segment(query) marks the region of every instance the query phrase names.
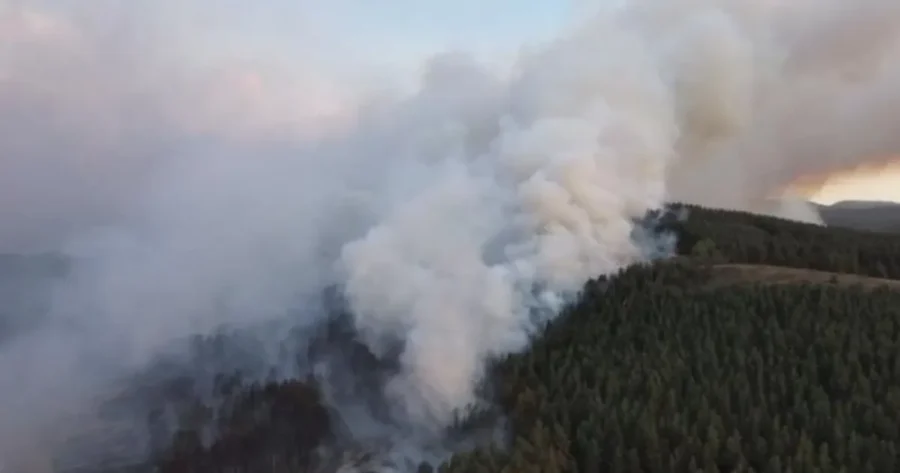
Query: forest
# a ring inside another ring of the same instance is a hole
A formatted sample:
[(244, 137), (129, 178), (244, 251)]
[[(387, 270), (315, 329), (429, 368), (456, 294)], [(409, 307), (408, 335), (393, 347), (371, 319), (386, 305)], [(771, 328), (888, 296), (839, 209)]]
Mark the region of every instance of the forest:
[[(488, 378), (497, 413), (481, 412), (461, 421), (458, 429), (476, 428), (482, 417), (501, 415), (509, 421), (510, 442), (459, 453), (442, 465), (419, 465), (419, 472), (470, 473), (517, 473), (608, 472), (612, 473), (815, 472), (878, 473), (900, 471), (900, 293), (887, 284), (827, 284), (799, 281), (786, 284), (759, 277), (730, 284), (716, 284), (718, 266), (730, 264), (777, 266), (900, 280), (900, 235), (810, 225), (738, 212), (684, 206), (658, 219), (658, 231), (676, 234), (679, 257), (633, 267), (586, 284), (579, 299), (545, 327), (528, 351), (497, 360)], [(180, 426), (177, 435), (162, 438), (151, 466), (134, 469), (164, 473), (334, 472), (337, 452), (329, 449), (338, 435), (315, 381), (305, 379), (267, 383), (243, 383), (239, 375), (220, 374), (213, 381), (220, 398), (214, 406), (192, 401), (190, 382), (171, 383), (156, 395), (170, 403), (174, 392), (180, 392)], [(345, 351), (362, 363), (378, 363), (355, 350), (351, 336), (337, 323), (321, 336), (346, 342)], [(212, 356), (224, 349), (222, 340), (196, 340), (197, 351)]]

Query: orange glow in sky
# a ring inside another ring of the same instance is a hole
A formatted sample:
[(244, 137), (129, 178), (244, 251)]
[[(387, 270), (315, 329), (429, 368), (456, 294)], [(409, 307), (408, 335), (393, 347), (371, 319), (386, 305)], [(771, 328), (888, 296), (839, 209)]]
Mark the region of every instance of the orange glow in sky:
[(843, 200), (871, 200), (900, 202), (900, 159), (878, 166), (874, 165), (844, 172), (825, 177), (815, 177), (803, 180), (793, 186), (800, 192), (808, 196), (814, 201), (819, 203), (828, 204)]

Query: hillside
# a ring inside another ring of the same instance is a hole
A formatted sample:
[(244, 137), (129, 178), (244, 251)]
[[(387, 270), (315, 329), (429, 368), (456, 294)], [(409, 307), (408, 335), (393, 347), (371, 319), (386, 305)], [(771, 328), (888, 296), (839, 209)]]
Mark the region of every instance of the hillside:
[(512, 415), (518, 439), (510, 453), (459, 457), (448, 471), (644, 471), (648, 472), (741, 471), (896, 471), (900, 437), (900, 295), (893, 281), (873, 278), (897, 278), (897, 237), (822, 228), (745, 214), (693, 208), (687, 221), (667, 224), (681, 235), (681, 250), (693, 258), (627, 270), (606, 282), (589, 284), (580, 300), (550, 326), (528, 353), (512, 357), (498, 366), (502, 404)]
[[(688, 207), (687, 219), (661, 218), (659, 231), (677, 233), (679, 258), (627, 269), (617, 275), (587, 283), (581, 296), (538, 336), (529, 351), (496, 361), (487, 387), (495, 400), (496, 411), (479, 413), (457, 427), (452, 436), (463, 438), (502, 416), (508, 420), (512, 438), (508, 445), (458, 454), (438, 471), (466, 473), (641, 472), (890, 472), (900, 468), (900, 268), (900, 236), (814, 226), (743, 213)], [(140, 392), (151, 424), (160, 426), (158, 413), (168, 410), (181, 413), (180, 429), (172, 441), (167, 429), (161, 430), (154, 462), (162, 473), (215, 472), (334, 472), (351, 457), (366, 464), (366, 454), (343, 442), (340, 426), (321, 400), (319, 388), (312, 379), (253, 385), (225, 372), (215, 377), (216, 405), (201, 403), (188, 376), (155, 378), (156, 387)], [(384, 369), (339, 319), (321, 332), (320, 346), (336, 348), (367, 374)], [(195, 342), (198, 364), (209, 367), (229, 349), (229, 335)], [(214, 431), (210, 444), (202, 439)], [(142, 471), (111, 468), (102, 471)]]
[(677, 247), (678, 254), (696, 256), (728, 263), (759, 264), (845, 273), (894, 279), (900, 279), (900, 238), (892, 233), (862, 231), (840, 227), (824, 227), (747, 213), (710, 209), (688, 206), (687, 217), (683, 220), (671, 215), (661, 218), (660, 229), (678, 234)]

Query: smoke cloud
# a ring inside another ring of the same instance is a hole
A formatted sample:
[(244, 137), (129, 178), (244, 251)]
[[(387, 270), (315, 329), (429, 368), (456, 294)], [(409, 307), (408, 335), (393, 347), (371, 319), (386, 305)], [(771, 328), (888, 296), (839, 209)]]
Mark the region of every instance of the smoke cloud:
[[(701, 157), (673, 172), (670, 181), (673, 197), (697, 203), (718, 202), (720, 206), (770, 213), (808, 220), (795, 199), (787, 199), (784, 205), (771, 201), (794, 183), (815, 176), (826, 176), (882, 160), (896, 152), (898, 144), (891, 122), (898, 96), (892, 85), (899, 71), (891, 62), (899, 54), (897, 36), (898, 6), (890, 2), (870, 1), (852, 5), (835, 2), (801, 2), (762, 8), (761, 15), (733, 17), (728, 22), (740, 22), (737, 29), (721, 27), (717, 36), (704, 45), (699, 40), (693, 58), (706, 49), (736, 48), (730, 53), (720, 54), (709, 71), (691, 68), (691, 74), (705, 75), (706, 79), (696, 78), (690, 82), (704, 84), (696, 89), (707, 95), (709, 90), (721, 91), (724, 83), (736, 86), (724, 96), (734, 105), (744, 107), (728, 118), (733, 127), (720, 149), (690, 154)], [(730, 66), (726, 62), (750, 52), (755, 58)], [(715, 119), (708, 121), (719, 124), (724, 121)]]
[[(238, 56), (201, 66), (180, 51), (178, 38), (160, 35), (158, 24), (169, 3), (135, 2), (127, 8), (120, 5), (73, 6), (73, 10), (43, 7), (39, 1), (0, 4), (0, 133), (4, 138), (0, 150), (0, 251), (31, 251), (52, 249), (94, 225), (110, 223), (128, 212), (128, 208), (148, 184), (149, 177), (172, 161), (185, 159), (186, 149), (206, 143), (265, 142), (318, 132), (330, 126), (349, 99), (326, 68), (297, 75), (278, 63), (255, 65)], [(166, 29), (177, 30), (177, 21)]]
[[(218, 328), (313, 327), (326, 315), (319, 308), (327, 288), (338, 287), (352, 312), (355, 330), (374, 355), (388, 357), (400, 346), (399, 369), (383, 388), (393, 419), (421, 439), (438, 438), (460, 410), (479, 402), (475, 391), (488, 359), (524, 349), (534, 331), (589, 279), (653, 256), (658, 243), (636, 238), (635, 220), (673, 200), (769, 213), (816, 222), (819, 216), (801, 200), (781, 193), (799, 178), (831, 174), (900, 151), (897, 26), (900, 5), (886, 0), (807, 2), (773, 5), (747, 0), (635, 0), (601, 8), (554, 40), (523, 53), (509, 71), (479, 63), (466, 53), (438, 54), (427, 62), (418, 90), (403, 94), (356, 90), (327, 70), (234, 65), (200, 68), (178, 53), (177, 42), (139, 20), (172, 4), (144, 2), (67, 16), (28, 1), (0, 12), (0, 79), (0, 248), (6, 251), (59, 250), (73, 259), (70, 272), (50, 285), (49, 306), (36, 327), (0, 344), (0, 461), (27, 462), (29, 453), (86, 424), (81, 417), (124, 376), (138, 372), (189, 336), (214, 333)], [(284, 376), (294, 374), (273, 351), (267, 361)], [(279, 346), (283, 334), (276, 330), (261, 346)]]

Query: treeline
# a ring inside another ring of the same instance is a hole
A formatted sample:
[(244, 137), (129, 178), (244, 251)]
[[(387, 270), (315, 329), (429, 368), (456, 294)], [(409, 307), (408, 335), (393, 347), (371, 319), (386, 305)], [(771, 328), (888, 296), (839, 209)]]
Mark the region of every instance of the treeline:
[(764, 264), (859, 274), (868, 276), (900, 279), (900, 238), (895, 234), (860, 231), (846, 228), (818, 226), (761, 215), (683, 205), (678, 205), (673, 213), (662, 218), (662, 228), (676, 234), (679, 254), (688, 255), (700, 251), (706, 254), (711, 246), (714, 250), (713, 254), (723, 261), (737, 263)]

